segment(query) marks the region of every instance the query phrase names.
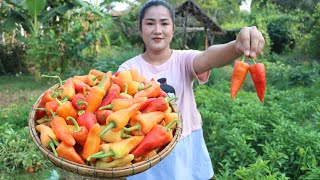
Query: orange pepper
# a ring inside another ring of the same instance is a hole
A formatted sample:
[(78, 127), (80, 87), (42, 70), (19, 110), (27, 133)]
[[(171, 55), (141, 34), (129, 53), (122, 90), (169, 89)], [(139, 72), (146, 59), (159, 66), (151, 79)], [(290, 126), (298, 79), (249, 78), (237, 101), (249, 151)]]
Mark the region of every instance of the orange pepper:
[(52, 129), (52, 128), (49, 127), (45, 125), (41, 124), (39, 126), (38, 124), (35, 128), (39, 133), (40, 131), (40, 135), (41, 143), (44, 147), (48, 147), (48, 142), (52, 140), (50, 139), (56, 139), (54, 140), (58, 141), (58, 138)]
[(105, 73), (101, 71), (95, 69), (91, 69), (89, 72), (89, 74), (99, 77), (98, 80), (101, 80), (103, 76)]
[[(179, 114), (175, 112), (171, 112), (169, 113), (165, 113), (165, 120), (164, 118), (165, 125), (167, 125), (172, 121), (176, 119), (179, 119)], [(176, 124), (175, 122), (170, 128), (175, 128)]]
[[(87, 138), (84, 145), (82, 155), (83, 158), (86, 159), (93, 154), (99, 152), (100, 148), (100, 146), (101, 140), (99, 136), (100, 132), (100, 126), (97, 122), (96, 124), (92, 126), (88, 133)], [(92, 162), (94, 162), (94, 159), (89, 160)]]
[[(58, 115), (64, 118), (65, 119), (67, 119), (68, 116), (70, 116), (76, 119), (78, 117), (78, 113), (76, 109), (75, 109), (70, 101), (66, 101), (62, 102), (60, 101), (56, 98), (55, 97), (56, 102), (60, 105), (59, 106), (56, 111)], [(72, 121), (68, 120), (65, 121), (69, 124), (73, 124)]]
[(128, 87), (127, 93), (133, 96), (134, 95), (138, 92), (142, 90), (150, 88), (153, 85), (149, 84), (145, 86), (141, 85), (139, 82), (126, 80), (116, 77), (113, 77), (112, 79), (113, 83), (118, 84), (120, 87), (122, 92), (125, 91), (125, 85), (126, 83)]
[[(133, 135), (146, 135), (155, 125), (160, 123), (163, 119), (165, 117), (165, 113), (160, 111), (154, 111), (156, 112), (142, 113), (136, 113), (130, 120), (130, 126), (132, 127), (126, 128), (124, 126), (124, 131), (133, 131), (132, 132)], [(134, 131), (131, 130), (136, 130)]]
[(73, 76), (73, 79), (75, 79), (79, 80), (83, 82), (86, 82), (87, 76), (88, 75), (83, 75), (81, 76)]
[(138, 97), (146, 97), (150, 98), (157, 97), (159, 95), (160, 91), (160, 86), (153, 78), (151, 81), (147, 82), (145, 86), (148, 87), (150, 85), (152, 86), (148, 88), (140, 91), (135, 94), (134, 96), (135, 98)]
[(62, 89), (62, 93), (61, 97), (62, 99), (66, 99), (66, 98), (71, 101), (75, 95), (75, 88), (72, 78), (68, 78), (70, 79), (67, 79), (65, 83), (63, 84)]
[(119, 131), (125, 126), (126, 126), (129, 121), (129, 120), (139, 109), (141, 105), (140, 103), (135, 103), (137, 104), (134, 104), (128, 108), (117, 111), (113, 113), (107, 117), (106, 122), (107, 128), (106, 128), (100, 133), (100, 137), (102, 136), (110, 129), (114, 131)]
[(144, 103), (149, 98), (145, 97), (138, 97), (140, 98), (124, 99), (113, 99), (109, 105), (103, 106), (98, 109), (100, 110), (107, 109), (111, 109), (113, 111), (119, 111), (119, 110), (127, 108), (131, 106), (136, 103)]
[(59, 156), (74, 162), (85, 165), (85, 163), (83, 159), (81, 157), (76, 151), (73, 146), (71, 146), (67, 144), (63, 141), (57, 146), (56, 151)]
[(133, 80), (132, 77), (131, 72), (127, 70), (122, 70), (124, 71), (120, 71), (117, 77), (123, 80), (133, 81), (131, 80)]
[(60, 140), (64, 142), (68, 145), (70, 146), (74, 146), (76, 142), (72, 135), (68, 129), (67, 123), (66, 123), (65, 119), (59, 116), (56, 116), (50, 123), (52, 129), (56, 135)]
[(245, 60), (243, 59), (240, 61), (235, 61), (234, 66), (234, 70), (233, 70), (231, 83), (230, 92), (231, 99), (235, 99), (234, 98), (238, 92), (242, 85), (246, 77), (249, 67), (249, 65), (243, 61)]
[(141, 80), (138, 72), (136, 69), (132, 69), (128, 70), (130, 71), (132, 78), (133, 81), (139, 82)]
[(134, 136), (123, 140), (112, 143), (109, 144), (109, 149), (111, 150), (107, 152), (103, 151), (103, 150), (89, 157), (87, 160), (94, 158), (96, 159), (110, 156), (114, 158), (115, 159), (119, 159), (124, 157), (128, 155), (131, 150), (132, 150), (143, 140), (144, 136)]
[(88, 105), (85, 110), (85, 112), (92, 112), (92, 113), (96, 112), (100, 105), (106, 93), (105, 86), (106, 80), (107, 82), (107, 77), (108, 76), (104, 75), (99, 85), (95, 86), (91, 88), (90, 93), (87, 98), (87, 101)]
[(106, 80), (104, 86), (105, 91), (108, 92), (108, 91), (112, 84), (112, 80), (111, 79), (112, 75), (112, 71), (108, 71), (106, 74)]

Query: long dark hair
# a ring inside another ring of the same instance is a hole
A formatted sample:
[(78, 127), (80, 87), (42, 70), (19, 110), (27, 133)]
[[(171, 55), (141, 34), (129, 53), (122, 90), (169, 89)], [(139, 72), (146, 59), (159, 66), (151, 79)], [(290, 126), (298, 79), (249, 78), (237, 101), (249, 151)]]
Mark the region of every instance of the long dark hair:
[[(149, 0), (142, 6), (139, 12), (139, 29), (141, 32), (142, 28), (142, 20), (144, 17), (145, 13), (150, 7), (155, 6), (163, 6), (168, 9), (168, 10), (170, 14), (171, 19), (172, 19), (174, 25), (175, 19), (175, 11), (171, 4), (164, 0)], [(146, 50), (146, 48), (144, 44), (143, 52), (147, 51)]]

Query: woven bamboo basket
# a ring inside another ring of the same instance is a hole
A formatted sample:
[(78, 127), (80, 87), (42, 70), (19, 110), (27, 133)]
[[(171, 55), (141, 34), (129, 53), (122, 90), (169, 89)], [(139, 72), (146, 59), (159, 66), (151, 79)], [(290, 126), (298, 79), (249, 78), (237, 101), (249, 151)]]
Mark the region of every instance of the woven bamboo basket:
[[(52, 163), (61, 168), (84, 176), (106, 178), (121, 178), (126, 177), (143, 172), (154, 166), (167, 156), (173, 149), (176, 145), (180, 138), (182, 131), (182, 121), (178, 121), (176, 126), (173, 132), (173, 138), (171, 142), (160, 152), (155, 156), (148, 158), (144, 161), (132, 164), (127, 166), (114, 168), (106, 168), (104, 169), (86, 165), (82, 165), (68, 160), (60, 157), (55, 157), (53, 152), (43, 146), (42, 146), (39, 134), (34, 127), (37, 125), (35, 118), (36, 111), (35, 108), (37, 108), (42, 99), (43, 93), (38, 98), (34, 104), (29, 114), (28, 121), (29, 132), (34, 142), (42, 154), (49, 159)], [(180, 114), (176, 104), (173, 102), (169, 104), (174, 112), (178, 112), (180, 120), (182, 115)], [(55, 89), (59, 86), (56, 85), (50, 88)]]

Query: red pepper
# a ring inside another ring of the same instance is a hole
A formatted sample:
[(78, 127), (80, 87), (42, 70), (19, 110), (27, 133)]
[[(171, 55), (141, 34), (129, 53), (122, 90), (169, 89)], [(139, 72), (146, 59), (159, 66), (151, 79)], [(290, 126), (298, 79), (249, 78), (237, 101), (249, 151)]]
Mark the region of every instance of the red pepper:
[(83, 110), (88, 106), (88, 102), (87, 104), (86, 99), (84, 95), (82, 94), (78, 94), (80, 93), (76, 94), (71, 102), (74, 107), (79, 110)]
[(52, 101), (50, 101), (46, 103), (44, 108), (36, 108), (37, 110), (41, 110), (46, 112), (47, 116), (51, 117), (52, 115), (51, 111), (55, 112), (59, 106), (59, 104), (54, 100)]
[(235, 99), (234, 98), (241, 87), (246, 77), (249, 67), (249, 65), (248, 64), (244, 62), (244, 58), (243, 57), (242, 61), (235, 61), (234, 68), (232, 76), (232, 78), (230, 92), (231, 99)]
[(161, 111), (163, 112), (167, 110), (169, 106), (169, 102), (177, 98), (175, 97), (170, 97), (172, 98), (165, 97), (167, 98), (162, 97), (158, 97), (158, 98), (150, 103), (147, 108), (145, 108), (142, 112), (144, 113), (157, 111)]
[(104, 98), (99, 107), (105, 106), (111, 103), (111, 101), (117, 97), (120, 93), (120, 87), (116, 84), (112, 84), (106, 97)]
[(134, 158), (136, 158), (147, 153), (151, 151), (167, 144), (172, 140), (172, 135), (168, 131), (173, 123), (174, 123), (179, 120), (175, 120), (173, 121), (165, 127), (157, 124), (158, 125), (155, 125), (136, 148), (129, 153), (132, 154), (136, 157)]
[(73, 123), (75, 127), (74, 132), (73, 130), (72, 134), (77, 143), (81, 145), (82, 146), (84, 146), (88, 133), (88, 131), (86, 127), (84, 126), (79, 126), (76, 120), (70, 116), (67, 119), (67, 120), (71, 120)]
[(91, 87), (82, 81), (78, 79), (73, 78), (74, 79), (72, 79), (75, 87), (75, 91), (78, 92), (76, 93), (83, 92), (83, 88), (85, 88), (86, 91), (90, 91), (90, 89)]
[(88, 129), (86, 130), (90, 130), (93, 125), (97, 123), (97, 121), (96, 117), (93, 113), (89, 112), (86, 112), (82, 114), (77, 118), (77, 122), (80, 126), (84, 126)]
[(155, 101), (157, 98), (148, 98), (148, 100), (143, 104), (142, 105), (139, 110), (140, 112), (141, 110), (141, 112), (149, 106), (151, 102)]
[(256, 63), (253, 58), (252, 61), (253, 59), (254, 64), (249, 67), (249, 70), (256, 90), (256, 92), (261, 102), (264, 102), (264, 97), (266, 89), (266, 73), (264, 64), (260, 63)]
[(98, 121), (100, 125), (104, 125), (106, 122), (106, 118), (114, 112), (110, 110), (98, 110), (97, 112), (96, 110), (96, 115), (97, 121)]

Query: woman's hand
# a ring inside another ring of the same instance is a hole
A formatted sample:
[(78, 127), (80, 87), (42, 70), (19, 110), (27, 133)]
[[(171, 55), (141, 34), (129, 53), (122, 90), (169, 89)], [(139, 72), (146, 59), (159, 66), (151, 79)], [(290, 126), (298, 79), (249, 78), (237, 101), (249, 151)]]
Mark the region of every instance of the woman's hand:
[(237, 36), (235, 43), (235, 47), (238, 54), (243, 54), (248, 57), (250, 57), (256, 59), (260, 53), (261, 53), (265, 43), (264, 37), (263, 37), (261, 32), (254, 26), (250, 27), (243, 27)]

